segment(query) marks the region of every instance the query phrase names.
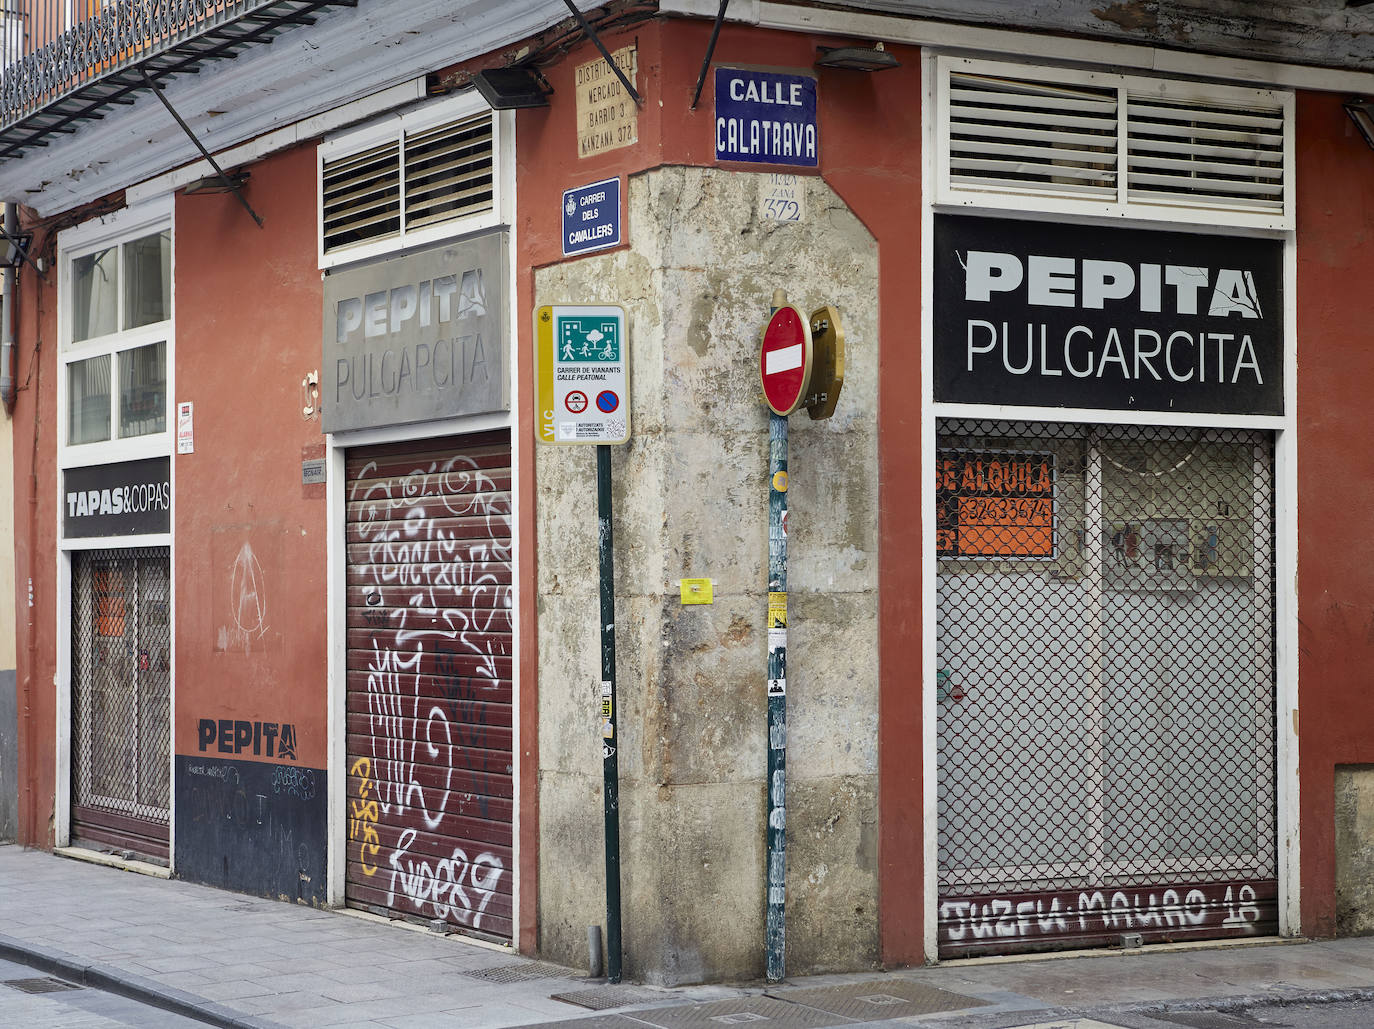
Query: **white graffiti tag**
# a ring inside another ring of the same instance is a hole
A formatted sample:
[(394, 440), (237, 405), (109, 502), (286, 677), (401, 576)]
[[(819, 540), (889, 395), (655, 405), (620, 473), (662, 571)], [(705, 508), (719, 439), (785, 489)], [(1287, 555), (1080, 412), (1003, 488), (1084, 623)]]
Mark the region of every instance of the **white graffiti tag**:
[(350, 731), (366, 735), (381, 824), (400, 831), (393, 848), (383, 844), (380, 863), (391, 870), (387, 903), (478, 928), (506, 868), (501, 857), (487, 851), (470, 860), (459, 846), (446, 858), (409, 854), (421, 832), (423, 851), (472, 834), (446, 822), (461, 813), (501, 821), (506, 817), (492, 813), (489, 780), (510, 774), (510, 722), (490, 713), (508, 710), (512, 627), (511, 510), (508, 470), (488, 471), (469, 455), (427, 462), (399, 477), (374, 460), (352, 473), (348, 540), (353, 564), (364, 576), (350, 583), (350, 605), (365, 623), (349, 646), (366, 652), (366, 727)]

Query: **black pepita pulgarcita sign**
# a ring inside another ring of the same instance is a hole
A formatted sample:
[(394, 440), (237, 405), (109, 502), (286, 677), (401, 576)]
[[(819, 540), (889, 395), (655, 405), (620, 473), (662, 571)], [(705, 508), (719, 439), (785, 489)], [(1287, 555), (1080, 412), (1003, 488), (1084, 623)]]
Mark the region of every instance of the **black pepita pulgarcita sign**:
[(952, 215), (936, 215), (934, 230), (933, 353), (935, 401), (940, 402), (1204, 413), (1278, 415), (1283, 413), (1283, 347), (1282, 240)]

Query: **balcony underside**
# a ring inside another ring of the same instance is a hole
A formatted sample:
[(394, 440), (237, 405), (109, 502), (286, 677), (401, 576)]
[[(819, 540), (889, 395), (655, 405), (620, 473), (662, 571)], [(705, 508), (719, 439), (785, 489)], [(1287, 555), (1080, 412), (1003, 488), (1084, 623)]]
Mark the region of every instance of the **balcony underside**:
[[(103, 119), (115, 107), (134, 104), (137, 93), (148, 90), (146, 77), (156, 81), (201, 71), (208, 63), (234, 59), (247, 48), (268, 44), (281, 33), (298, 26), (314, 24), (320, 11), (334, 7), (355, 7), (358, 0), (276, 0), (215, 4), (210, 12), (179, 29), (150, 19), (134, 23), (127, 1), (104, 9), (98, 17), (64, 33), (58, 40), (8, 65), (0, 81), (0, 161), (12, 159), (32, 148), (49, 146), (56, 136), (75, 133), (80, 123)], [(151, 8), (157, 0), (133, 0), (136, 8)]]

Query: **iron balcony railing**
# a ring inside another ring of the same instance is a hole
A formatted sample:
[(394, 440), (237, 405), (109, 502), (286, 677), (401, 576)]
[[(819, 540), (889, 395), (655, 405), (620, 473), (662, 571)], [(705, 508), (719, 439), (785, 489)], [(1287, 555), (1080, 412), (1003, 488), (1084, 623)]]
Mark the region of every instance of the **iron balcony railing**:
[(296, 25), (314, 23), (313, 14), (329, 6), (356, 6), (357, 0), (0, 0), (0, 161), (30, 146), (44, 145), (51, 133), (72, 131), (72, 122), (105, 116), (111, 105), (132, 102), (131, 92), (147, 86), (144, 72), (154, 79), (193, 70), (206, 61), (235, 56), (242, 49), (263, 42)]

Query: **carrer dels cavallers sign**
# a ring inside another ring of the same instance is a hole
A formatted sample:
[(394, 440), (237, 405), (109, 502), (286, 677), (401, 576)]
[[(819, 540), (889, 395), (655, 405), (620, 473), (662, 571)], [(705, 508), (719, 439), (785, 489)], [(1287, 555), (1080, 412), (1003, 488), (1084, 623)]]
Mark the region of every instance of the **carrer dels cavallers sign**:
[(330, 272), (323, 285), (322, 430), (326, 433), (509, 410), (509, 389), (507, 332), (507, 239), (505, 233), (494, 232), (466, 241)]
[(1282, 241), (937, 214), (934, 229), (934, 398), (938, 402), (1206, 413), (1282, 415), (1283, 411), (1283, 348)]

